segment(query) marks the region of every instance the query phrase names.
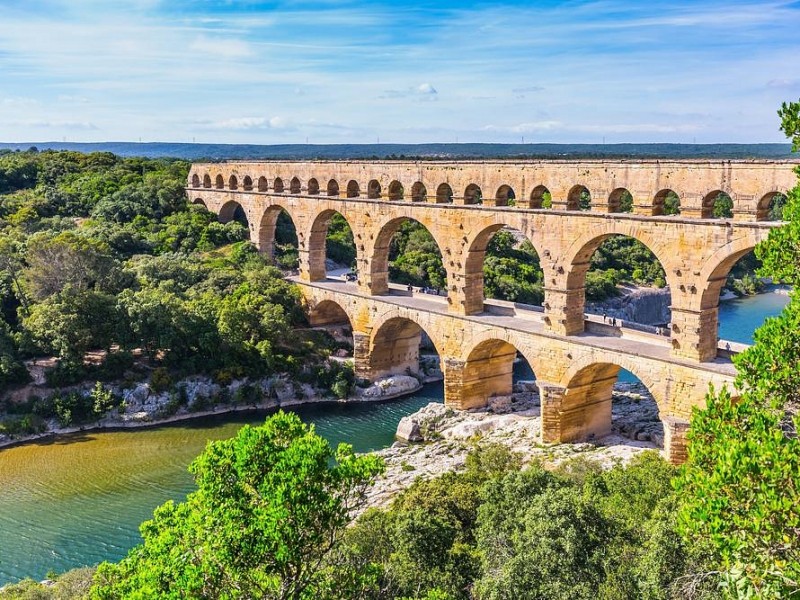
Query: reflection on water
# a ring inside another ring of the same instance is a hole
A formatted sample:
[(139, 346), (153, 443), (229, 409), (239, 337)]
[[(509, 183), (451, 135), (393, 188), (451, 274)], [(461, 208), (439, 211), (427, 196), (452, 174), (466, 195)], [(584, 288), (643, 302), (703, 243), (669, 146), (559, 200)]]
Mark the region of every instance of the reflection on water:
[[(151, 516), (153, 509), (170, 498), (179, 499), (194, 487), (186, 467), (202, 450), (208, 440), (231, 437), (245, 423), (260, 424), (267, 414), (266, 413), (220, 417), (146, 430), (79, 434), (0, 451), (0, 584), (26, 576), (43, 578), (48, 570), (60, 571), (105, 560), (119, 560), (138, 540), (138, 524)], [(429, 385), (412, 397), (379, 405), (332, 405), (297, 409), (303, 418), (317, 427), (317, 431), (333, 443), (346, 441), (362, 452), (390, 445), (399, 419), (431, 401), (442, 401), (442, 385)], [(765, 317), (777, 314), (789, 300), (781, 294), (765, 294), (760, 296), (725, 302), (720, 309), (720, 337), (750, 343), (753, 330), (759, 326)], [(527, 363), (521, 362), (514, 366), (517, 379), (531, 379), (533, 375)], [(637, 381), (628, 371), (620, 371), (620, 381)]]
[[(0, 451), (0, 584), (26, 576), (42, 579), (49, 570), (60, 571), (105, 560), (119, 560), (138, 540), (138, 524), (151, 516), (153, 509), (168, 499), (180, 499), (194, 487), (186, 467), (203, 449), (208, 440), (231, 438), (244, 423), (261, 424), (268, 413), (250, 413), (201, 420), (150, 429), (84, 433)], [(367, 451), (391, 445), (398, 420), (431, 401), (442, 401), (442, 384), (431, 384), (412, 397), (382, 404), (299, 407), (297, 411), (305, 421), (314, 424), (318, 432), (334, 444), (344, 441), (353, 445), (357, 451)]]

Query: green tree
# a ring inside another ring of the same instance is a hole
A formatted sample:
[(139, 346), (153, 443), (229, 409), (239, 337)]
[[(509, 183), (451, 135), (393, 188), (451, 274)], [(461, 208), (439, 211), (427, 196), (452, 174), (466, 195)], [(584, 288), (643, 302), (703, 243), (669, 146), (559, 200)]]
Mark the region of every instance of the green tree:
[(54, 353), (65, 361), (82, 364), (86, 352), (91, 349), (108, 349), (120, 336), (119, 316), (114, 296), (91, 290), (82, 290), (68, 287), (33, 307), (23, 321), (23, 328), (43, 351)]
[[(704, 570), (719, 573), (720, 592), (727, 597), (784, 598), (800, 593), (800, 441), (797, 436), (800, 398), (800, 299), (795, 291), (782, 315), (770, 320), (756, 332), (754, 345), (735, 359), (738, 373), (736, 385), (743, 394), (734, 402), (728, 390), (709, 394), (706, 410), (695, 412), (692, 419), (688, 461), (676, 483), (681, 503), (678, 522), (685, 537), (707, 554)], [(800, 190), (800, 184), (789, 193), (784, 212), (788, 225), (770, 231), (768, 239), (757, 247), (756, 254), (763, 262), (762, 275), (797, 286), (800, 280)], [(800, 141), (800, 107), (800, 102), (783, 105), (780, 114), (784, 131), (797, 149)]]
[[(156, 510), (153, 519), (141, 525), (143, 542), (118, 564), (104, 563), (99, 567), (91, 597), (98, 599), (123, 598), (270, 598), (292, 600), (319, 598), (321, 590), (329, 590), (328, 574), (323, 565), (351, 519), (351, 513), (363, 504), (366, 490), (383, 468), (382, 460), (373, 455), (356, 456), (349, 446), (342, 444), (335, 450), (294, 414), (279, 412), (259, 427), (244, 426), (232, 440), (214, 442), (189, 466), (199, 488), (178, 505), (170, 501)], [(338, 589), (335, 598), (351, 598), (347, 589)]]

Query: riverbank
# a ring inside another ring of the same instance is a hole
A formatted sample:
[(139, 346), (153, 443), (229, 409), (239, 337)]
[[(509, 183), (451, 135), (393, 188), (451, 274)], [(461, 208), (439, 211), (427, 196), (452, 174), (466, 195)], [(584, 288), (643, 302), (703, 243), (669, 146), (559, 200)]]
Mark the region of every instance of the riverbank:
[[(158, 392), (153, 389), (150, 383), (142, 382), (129, 389), (122, 389), (117, 385), (109, 385), (109, 391), (122, 398), (122, 404), (97, 421), (73, 426), (62, 426), (54, 419), (45, 420), (46, 431), (17, 435), (0, 434), (0, 449), (52, 439), (71, 434), (159, 427), (175, 423), (235, 413), (274, 411), (284, 408), (311, 405), (372, 403), (389, 401), (416, 393), (427, 383), (443, 380), (441, 373), (435, 371), (421, 378), (402, 375), (385, 378), (365, 387), (356, 387), (354, 393), (345, 398), (336, 398), (307, 384), (299, 384), (281, 376), (251, 381), (247, 379), (235, 380), (226, 386), (217, 384), (207, 377), (188, 378), (177, 383), (171, 390)], [(89, 395), (92, 389), (87, 386), (77, 386), (72, 391)], [(183, 401), (176, 407), (176, 397), (183, 397)]]
[(547, 468), (554, 468), (564, 462), (580, 457), (594, 461), (607, 468), (620, 462), (624, 463), (643, 451), (657, 451), (663, 447), (663, 427), (659, 419), (657, 405), (647, 389), (640, 383), (617, 383), (613, 393), (611, 434), (588, 443), (542, 444), (539, 439), (541, 420), (539, 397), (535, 382), (517, 382), (511, 396), (491, 399), (488, 408), (469, 411), (457, 411), (438, 403), (432, 403), (402, 419), (398, 426), (398, 436), (405, 439), (375, 453), (385, 460), (386, 472), (368, 492), (368, 506), (387, 506), (395, 495), (413, 483), (418, 477), (433, 478), (446, 472), (463, 470), (467, 455), (477, 444), (501, 443), (520, 455), (524, 464), (540, 462)]

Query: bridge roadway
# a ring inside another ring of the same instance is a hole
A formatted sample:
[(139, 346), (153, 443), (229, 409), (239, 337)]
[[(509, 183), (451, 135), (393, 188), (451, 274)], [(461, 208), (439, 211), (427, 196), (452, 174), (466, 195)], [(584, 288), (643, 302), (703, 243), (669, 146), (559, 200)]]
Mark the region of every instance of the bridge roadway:
[(620, 367), (633, 372), (648, 388), (656, 400), (665, 429), (665, 452), (672, 461), (681, 462), (685, 457), (685, 435), (692, 407), (704, 405), (709, 385), (731, 387), (736, 373), (730, 359), (721, 357), (702, 363), (677, 357), (670, 351), (669, 337), (607, 325), (597, 316), (588, 316), (586, 331), (570, 336), (559, 335), (546, 327), (541, 312), (489, 301), (481, 314), (463, 315), (449, 311), (446, 297), (412, 292), (395, 284), (382, 296), (362, 292), (355, 284), (331, 277), (323, 281), (309, 282), (293, 277), (307, 299), (312, 325), (348, 324), (353, 328), (355, 369), (358, 375), (367, 379), (418, 371), (420, 333), (425, 332), (438, 352), (445, 378), (445, 403), (459, 410), (484, 406), (490, 396), (511, 393), (513, 361), (518, 351), (527, 359), (537, 377), (542, 403), (542, 442), (565, 442), (601, 437), (611, 430), (611, 392)]

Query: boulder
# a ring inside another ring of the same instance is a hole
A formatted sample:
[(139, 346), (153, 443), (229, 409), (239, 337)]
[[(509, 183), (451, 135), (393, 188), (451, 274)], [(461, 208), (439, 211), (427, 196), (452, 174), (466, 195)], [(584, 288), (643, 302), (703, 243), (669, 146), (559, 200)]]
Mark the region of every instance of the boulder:
[(420, 424), (411, 416), (401, 418), (396, 431), (396, 437), (407, 442), (419, 442), (424, 441), (421, 431)]
[(488, 410), (496, 414), (504, 414), (512, 411), (512, 396), (496, 396), (488, 399)]

